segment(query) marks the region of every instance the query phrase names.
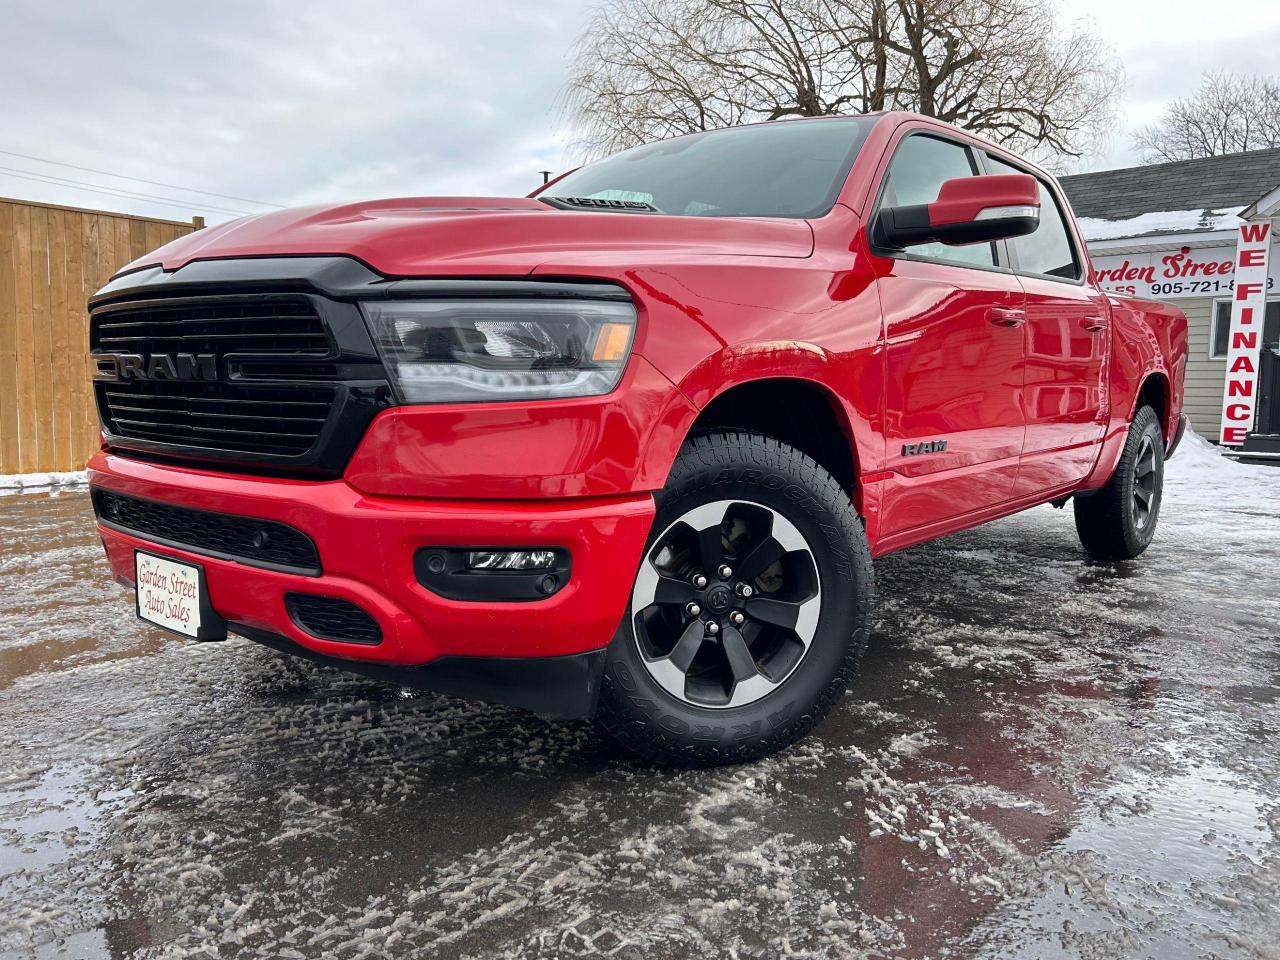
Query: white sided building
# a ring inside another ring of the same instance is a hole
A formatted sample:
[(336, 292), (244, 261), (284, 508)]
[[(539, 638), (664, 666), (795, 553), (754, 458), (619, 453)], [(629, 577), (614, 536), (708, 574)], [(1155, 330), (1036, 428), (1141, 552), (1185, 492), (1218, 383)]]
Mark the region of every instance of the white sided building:
[(1104, 289), (1167, 301), (1184, 310), (1189, 322), (1189, 355), (1186, 376), (1185, 408), (1196, 431), (1244, 456), (1280, 460), (1280, 262), (1270, 218), (1280, 216), (1280, 150), (1276, 148), (1196, 160), (1156, 164), (1063, 177), (1061, 181), (1079, 220)]

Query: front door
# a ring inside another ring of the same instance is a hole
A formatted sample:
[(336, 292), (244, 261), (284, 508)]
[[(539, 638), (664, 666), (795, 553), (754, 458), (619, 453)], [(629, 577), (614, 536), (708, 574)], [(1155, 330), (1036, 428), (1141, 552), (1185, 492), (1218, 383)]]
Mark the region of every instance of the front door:
[[(1026, 418), (1026, 436), (1014, 495), (1019, 497), (1064, 488), (1085, 478), (1094, 466), (1109, 418), (1109, 395), (1105, 379), (1111, 339), (1109, 303), (1105, 295), (1087, 285), (1085, 265), (1060, 197), (1044, 180), (1040, 180), (1040, 225), (1034, 233), (1007, 242), (1026, 295), (1027, 351), (1023, 395)], [(1031, 173), (989, 154), (985, 158), (989, 174)]]
[[(886, 466), (892, 475), (885, 482), (880, 525), (881, 536), (933, 524), (1006, 501), (1012, 496), (1023, 441), (1024, 295), (1017, 277), (999, 265), (994, 244), (948, 247), (937, 243), (911, 247), (904, 254), (874, 256), (885, 329), (886, 392), (885, 397)], [(878, 207), (934, 202), (943, 181), (977, 174), (977, 162), (967, 145), (915, 132), (901, 140), (890, 163)]]
[(1256, 434), (1272, 436), (1280, 434), (1280, 302), (1267, 302), (1265, 317), (1262, 347), (1258, 376), (1258, 407), (1255, 430)]

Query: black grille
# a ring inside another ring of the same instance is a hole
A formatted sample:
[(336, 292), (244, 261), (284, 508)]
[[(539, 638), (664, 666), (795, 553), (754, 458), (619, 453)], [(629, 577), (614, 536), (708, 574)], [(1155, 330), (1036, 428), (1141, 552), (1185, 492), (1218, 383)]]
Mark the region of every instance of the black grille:
[(288, 352), (291, 356), (305, 350), (322, 357), (329, 349), (329, 341), (322, 323), (312, 304), (306, 298), (263, 297), (246, 300), (203, 298), (157, 304), (135, 304), (96, 315), (91, 342), (93, 348), (109, 352), (214, 352), (221, 356), (236, 353)]
[(383, 636), (377, 623), (368, 613), (353, 603), (339, 598), (290, 592), (285, 598), (287, 610), (297, 626), (309, 634), (320, 639), (354, 644), (375, 645), (381, 642)]
[[(258, 295), (237, 297), (202, 297), (104, 306), (93, 313), (91, 324), (91, 347), (97, 355), (111, 354), (98, 365), (107, 376), (95, 385), (101, 422), (111, 436), (163, 453), (166, 447), (180, 447), (184, 452), (276, 458), (302, 458), (318, 444), (335, 400), (335, 389), (324, 382), (338, 379), (330, 337), (313, 301), (306, 296)], [(149, 369), (157, 355), (188, 371), (187, 378), (157, 378)], [(148, 374), (141, 377), (116, 365), (133, 356)]]
[(321, 572), (319, 557), (314, 543), (302, 532), (279, 522), (203, 511), (129, 497), (96, 487), (92, 491), (92, 501), (99, 520), (108, 525), (158, 543), (175, 546), (196, 553), (315, 576)]
[(296, 457), (307, 453), (317, 441), (327, 421), (334, 391), (323, 387), (254, 386), (216, 382), (135, 381), (98, 383), (99, 412), (107, 429), (115, 436), (202, 449)]

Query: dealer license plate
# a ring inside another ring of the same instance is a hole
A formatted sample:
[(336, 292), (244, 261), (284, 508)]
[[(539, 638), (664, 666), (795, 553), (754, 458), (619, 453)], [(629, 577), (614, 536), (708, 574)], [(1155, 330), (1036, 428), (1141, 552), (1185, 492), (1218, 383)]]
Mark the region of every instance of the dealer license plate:
[(198, 567), (140, 551), (135, 551), (137, 607), (138, 617), (151, 623), (191, 638), (200, 639), (202, 622), (203, 594), (202, 570)]

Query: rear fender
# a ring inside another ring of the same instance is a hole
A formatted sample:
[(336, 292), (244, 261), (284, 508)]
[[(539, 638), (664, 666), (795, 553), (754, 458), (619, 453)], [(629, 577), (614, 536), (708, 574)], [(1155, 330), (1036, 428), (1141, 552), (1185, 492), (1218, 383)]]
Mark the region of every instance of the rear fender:
[(1176, 434), (1183, 404), (1185, 371), (1187, 359), (1187, 322), (1183, 312), (1167, 304), (1134, 298), (1112, 296), (1110, 300), (1112, 311), (1112, 345), (1108, 385), (1111, 415), (1101, 452), (1094, 469), (1082, 486), (1085, 490), (1102, 487), (1114, 473), (1143, 388), (1152, 377), (1164, 378), (1168, 402), (1162, 416), (1162, 432), (1168, 444)]

